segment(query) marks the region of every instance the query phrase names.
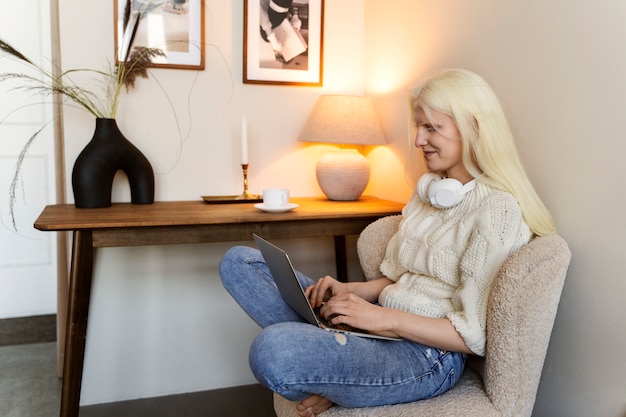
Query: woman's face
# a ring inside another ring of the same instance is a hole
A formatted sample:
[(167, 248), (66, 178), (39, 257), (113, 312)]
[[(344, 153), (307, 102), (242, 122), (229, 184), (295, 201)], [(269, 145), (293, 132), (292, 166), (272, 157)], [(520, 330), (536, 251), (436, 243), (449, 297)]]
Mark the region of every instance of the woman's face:
[(464, 183), (471, 180), (472, 177), (465, 168), (462, 159), (462, 137), (457, 127), (452, 118), (443, 113), (432, 110), (430, 112), (431, 118), (428, 118), (422, 107), (416, 106), (414, 117), (417, 128), (417, 132), (414, 145), (422, 150), (428, 169), (441, 175), (450, 178), (454, 178)]

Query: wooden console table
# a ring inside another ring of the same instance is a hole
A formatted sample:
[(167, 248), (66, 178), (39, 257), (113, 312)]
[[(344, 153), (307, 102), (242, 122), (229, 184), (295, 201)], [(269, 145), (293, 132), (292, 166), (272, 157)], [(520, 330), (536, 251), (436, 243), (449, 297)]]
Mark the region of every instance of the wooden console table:
[(291, 199), (300, 206), (288, 213), (266, 213), (254, 208), (252, 204), (208, 204), (202, 201), (158, 202), (150, 205), (116, 204), (109, 208), (93, 209), (78, 209), (71, 205), (54, 205), (46, 207), (34, 224), (35, 228), (42, 231), (73, 231), (73, 239), (65, 346), (60, 417), (78, 417), (87, 326), (93, 270), (94, 248), (106, 247), (183, 244), (226, 241), (250, 240), (253, 232), (270, 239), (303, 237), (334, 236), (338, 278), (345, 279), (347, 274), (345, 254), (345, 236), (358, 234), (370, 223), (381, 217), (400, 213), (403, 204), (364, 196), (359, 201), (345, 202), (335, 202), (322, 198), (301, 198)]

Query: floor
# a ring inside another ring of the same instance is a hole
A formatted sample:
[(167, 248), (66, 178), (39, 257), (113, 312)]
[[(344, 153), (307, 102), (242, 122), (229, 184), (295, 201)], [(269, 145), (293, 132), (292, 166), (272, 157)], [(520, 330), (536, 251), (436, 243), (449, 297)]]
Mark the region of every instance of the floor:
[[(38, 343), (0, 346), (0, 417), (53, 417), (59, 415), (61, 380), (57, 377), (56, 360), (56, 342)], [(243, 416), (252, 415), (259, 417), (274, 417), (271, 392), (258, 384), (246, 386), (179, 395), (81, 407), (80, 417), (107, 417), (111, 416), (122, 417), (173, 417)]]
[(61, 382), (57, 376), (56, 361), (56, 342), (0, 346), (0, 416), (9, 417), (45, 417), (58, 415), (60, 402)]

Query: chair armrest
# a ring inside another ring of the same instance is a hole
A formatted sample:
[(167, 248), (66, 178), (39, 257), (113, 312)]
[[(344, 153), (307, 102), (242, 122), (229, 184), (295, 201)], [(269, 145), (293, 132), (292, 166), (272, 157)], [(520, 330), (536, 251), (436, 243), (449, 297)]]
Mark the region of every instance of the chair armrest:
[(506, 260), (495, 278), (490, 297), (487, 318), (487, 344), (484, 375), (486, 392), (496, 407), (505, 415), (527, 416), (531, 415), (544, 362), (571, 254), (566, 243), (558, 234), (544, 237), (537, 237), (514, 253)]
[(381, 218), (373, 222), (362, 231), (357, 241), (357, 251), (360, 263), (366, 280), (376, 279), (381, 277), (380, 266), (384, 257), (388, 241), (396, 232), (402, 217), (401, 215), (394, 215)]

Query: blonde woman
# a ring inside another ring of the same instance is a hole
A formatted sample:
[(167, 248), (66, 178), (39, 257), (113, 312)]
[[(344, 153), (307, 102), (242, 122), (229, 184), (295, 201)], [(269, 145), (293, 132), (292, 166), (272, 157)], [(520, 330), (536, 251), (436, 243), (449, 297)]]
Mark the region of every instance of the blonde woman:
[(380, 341), (351, 336), (344, 340), (306, 323), (283, 302), (260, 254), (254, 248), (232, 247), (222, 260), (220, 271), (224, 285), (247, 313), (264, 329), (255, 340), (250, 350), (250, 365), (257, 379), (272, 390), (298, 403), (297, 410), (300, 416), (316, 416), (336, 403), (348, 407), (364, 407), (415, 401), (439, 395), (454, 386), (462, 372), (468, 355), (485, 355), (485, 328), (488, 293), (495, 274), (507, 257), (529, 241), (533, 235), (547, 235), (555, 232), (553, 220), (524, 173), (508, 124), (494, 92), (482, 78), (472, 72), (453, 69), (436, 74), (414, 90), (411, 99), (415, 131), (415, 147), (421, 151), (429, 172), (420, 178), (416, 191), (405, 207), (399, 228), (388, 244), (378, 280), (342, 283), (328, 276), (315, 281), (299, 274), (312, 305), (337, 324), (342, 323), (383, 335), (401, 337), (401, 341)]

